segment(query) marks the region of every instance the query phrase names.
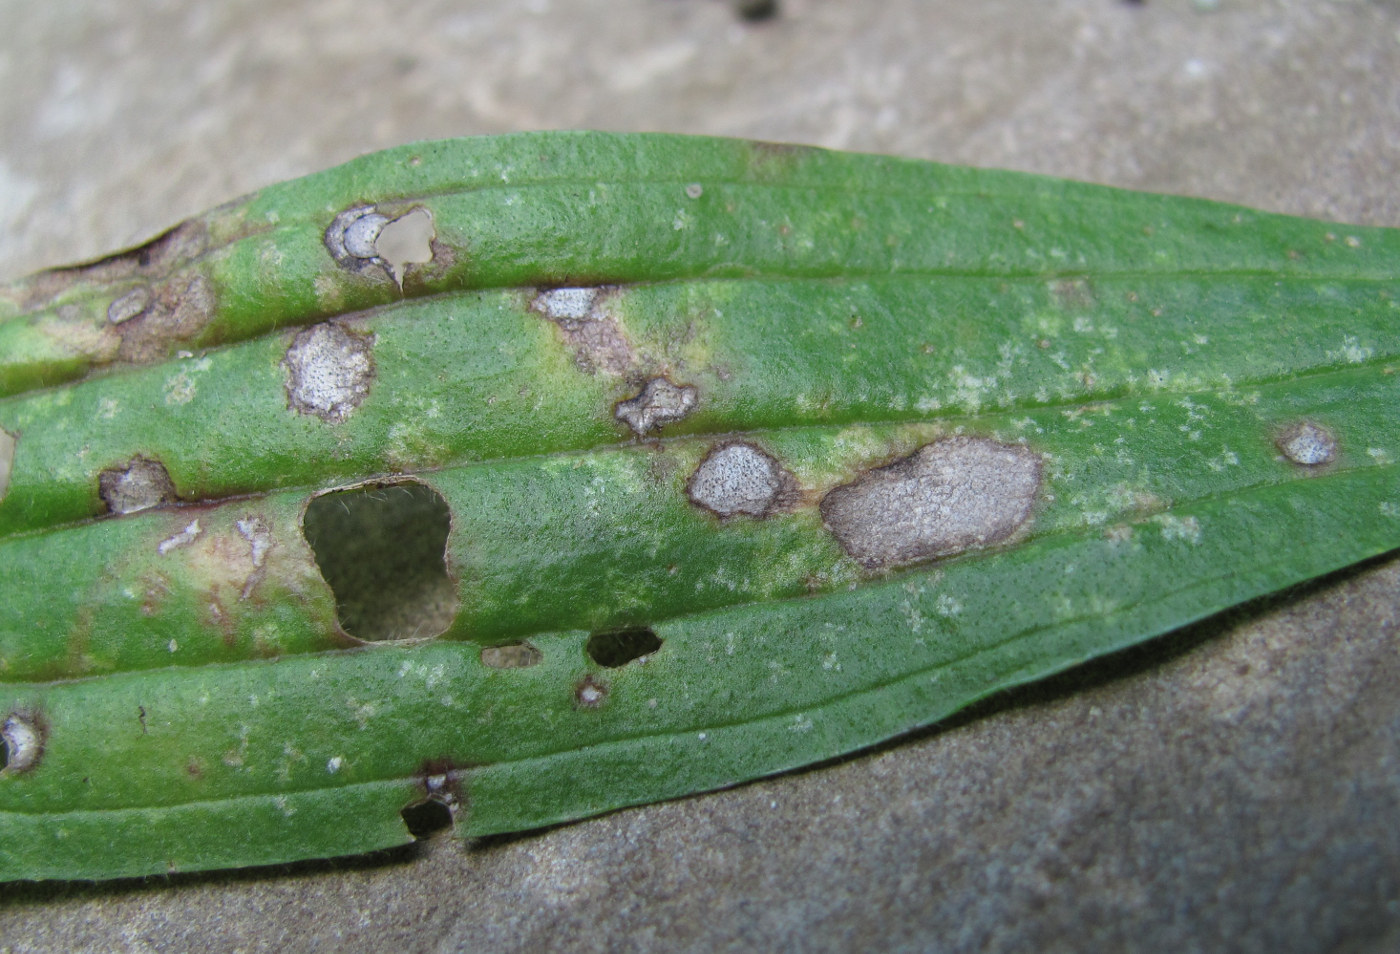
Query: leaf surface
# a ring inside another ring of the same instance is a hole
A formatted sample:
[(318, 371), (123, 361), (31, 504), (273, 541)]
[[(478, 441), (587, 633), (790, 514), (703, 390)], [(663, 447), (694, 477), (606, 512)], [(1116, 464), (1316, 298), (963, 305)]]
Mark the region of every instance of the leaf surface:
[(1396, 385), (1400, 234), (1009, 173), (752, 143), (664, 136), (553, 133), (423, 144), (392, 150), (231, 203), (139, 250), (0, 288), (0, 705), (7, 763), (0, 773), (0, 878), (101, 878), (279, 862), (370, 850), (410, 840), (399, 812), (430, 799), (448, 807), (462, 835), (513, 831), (735, 783), (835, 756), (931, 723), (977, 700), (1400, 545), (1400, 392)]

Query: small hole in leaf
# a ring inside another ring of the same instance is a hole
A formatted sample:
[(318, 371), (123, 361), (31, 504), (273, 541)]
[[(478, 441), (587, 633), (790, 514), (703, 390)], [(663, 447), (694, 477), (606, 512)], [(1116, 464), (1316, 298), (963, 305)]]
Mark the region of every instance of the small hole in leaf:
[(411, 835), (416, 839), (421, 840), (453, 826), (453, 817), (450, 808), (440, 800), (430, 798), (405, 807), (400, 814)]
[(662, 641), (651, 628), (641, 627), (594, 634), (589, 638), (586, 648), (587, 653), (594, 662), (607, 668), (617, 668), (642, 657), (651, 655), (661, 648)]
[(452, 623), (458, 608), (456, 589), (446, 566), (446, 542), (452, 524), (448, 503), (432, 488), (418, 481), (362, 487), (320, 495), (310, 502), (303, 518), (303, 532), (323, 576), (335, 595), (339, 624), (351, 636), (370, 641), (432, 637), (444, 632)]

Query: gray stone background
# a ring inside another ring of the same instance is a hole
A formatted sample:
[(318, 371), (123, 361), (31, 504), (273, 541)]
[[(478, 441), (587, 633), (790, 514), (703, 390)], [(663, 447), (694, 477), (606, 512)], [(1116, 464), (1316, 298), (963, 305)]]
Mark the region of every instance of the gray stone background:
[[(740, 788), (468, 846), (442, 836), (389, 855), (244, 872), (100, 885), (0, 886), (0, 952), (868, 950), (971, 951), (1400, 951), (1400, 560), (1380, 561), (1180, 632), (1147, 647), (994, 700), (942, 727), (847, 760)], [(416, 3), (262, 0), (0, 0), (0, 279), (110, 251), (249, 190), (407, 140), (536, 128), (570, 127), (720, 133), (1015, 168), (1355, 222), (1400, 226), (1400, 5), (1393, 0), (884, 0), (785, 0), (776, 19), (746, 23), (724, 0), (434, 0)]]

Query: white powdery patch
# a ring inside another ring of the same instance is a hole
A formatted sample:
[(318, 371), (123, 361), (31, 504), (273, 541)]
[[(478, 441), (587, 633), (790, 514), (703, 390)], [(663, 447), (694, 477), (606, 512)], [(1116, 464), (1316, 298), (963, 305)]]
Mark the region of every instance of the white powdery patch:
[(283, 360), (289, 408), (303, 414), (316, 416), (333, 423), (343, 421), (363, 400), (368, 393), (374, 376), (374, 365), (372, 355), (373, 336), (356, 334), (331, 321), (305, 329), (297, 335)]
[(1373, 348), (1361, 344), (1355, 335), (1344, 335), (1341, 348), (1327, 351), (1327, 359), (1334, 361), (1343, 361), (1350, 364), (1360, 364), (1371, 358), (1373, 354)]
[(774, 507), (783, 486), (782, 469), (774, 459), (754, 445), (742, 442), (722, 445), (712, 450), (699, 465), (688, 483), (687, 491), (691, 501), (726, 518), (741, 513), (763, 518)]
[(1164, 540), (1185, 542), (1197, 546), (1201, 541), (1201, 529), (1198, 519), (1193, 516), (1180, 517), (1170, 514), (1162, 514), (1152, 517), (1153, 521), (1159, 525), (1161, 535)]

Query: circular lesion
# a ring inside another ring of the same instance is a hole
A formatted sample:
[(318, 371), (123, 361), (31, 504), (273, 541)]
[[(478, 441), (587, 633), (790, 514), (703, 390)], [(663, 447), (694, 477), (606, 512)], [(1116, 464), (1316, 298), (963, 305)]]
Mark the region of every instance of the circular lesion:
[(44, 751), (46, 736), (43, 724), (33, 713), (17, 711), (8, 715), (0, 725), (0, 774), (15, 775), (29, 771), (38, 765)]
[(1335, 461), (1338, 449), (1336, 437), (1329, 429), (1314, 421), (1304, 420), (1293, 423), (1281, 431), (1276, 438), (1276, 445), (1285, 458), (1295, 464), (1305, 467), (1318, 467)]

